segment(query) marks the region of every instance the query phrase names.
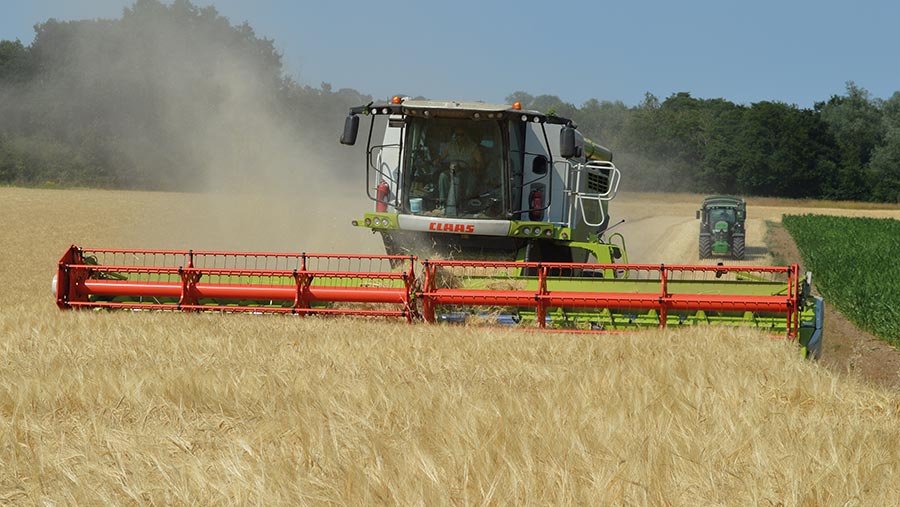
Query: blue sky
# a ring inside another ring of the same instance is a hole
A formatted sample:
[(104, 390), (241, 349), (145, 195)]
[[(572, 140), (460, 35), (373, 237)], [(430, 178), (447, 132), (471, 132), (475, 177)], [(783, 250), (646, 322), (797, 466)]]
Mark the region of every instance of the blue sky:
[[(846, 81), (853, 81), (877, 98), (887, 98), (900, 89), (900, 2), (858, 0), (854, 2), (771, 0), (750, 2), (720, 1), (576, 1), (562, 2), (523, 0), (517, 2), (481, 1), (430, 2), (407, 0), (356, 1), (222, 0), (194, 0), (195, 5), (213, 5), (235, 25), (247, 21), (260, 37), (272, 39), (283, 54), (284, 71), (301, 83), (318, 86), (322, 81), (384, 98), (397, 93), (435, 98), (500, 102), (513, 91), (555, 95), (578, 106), (588, 99), (619, 100), (635, 106), (648, 91), (662, 99), (682, 90), (700, 98), (720, 98), (746, 104), (770, 99), (804, 107), (844, 92)], [(62, 20), (117, 17), (133, 0), (0, 0), (0, 38), (32, 42), (33, 25), (52, 17)]]

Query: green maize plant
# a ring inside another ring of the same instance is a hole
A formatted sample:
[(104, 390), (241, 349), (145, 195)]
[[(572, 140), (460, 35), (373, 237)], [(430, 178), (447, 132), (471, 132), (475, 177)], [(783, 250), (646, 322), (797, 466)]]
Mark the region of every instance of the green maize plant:
[(900, 263), (897, 256), (900, 251), (900, 221), (891, 219), (807, 215), (784, 215), (782, 223), (794, 238), (808, 270), (816, 273), (816, 285), (827, 301), (834, 306), (861, 328), (874, 334), (895, 346), (900, 346)]

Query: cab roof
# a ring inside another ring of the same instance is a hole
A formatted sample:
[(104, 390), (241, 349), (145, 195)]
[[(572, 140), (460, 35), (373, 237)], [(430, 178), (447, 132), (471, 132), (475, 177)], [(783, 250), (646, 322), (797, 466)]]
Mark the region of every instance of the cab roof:
[(566, 124), (573, 124), (570, 119), (546, 114), (533, 110), (517, 109), (513, 105), (466, 101), (421, 100), (404, 99), (397, 102), (375, 102), (362, 106), (351, 108), (350, 114), (383, 115), (398, 115), (434, 118), (452, 118), (477, 120), (506, 118), (539, 123)]
[(703, 201), (702, 206), (706, 207), (709, 206), (741, 206), (745, 205), (745, 201), (742, 197), (716, 195), (707, 197)]

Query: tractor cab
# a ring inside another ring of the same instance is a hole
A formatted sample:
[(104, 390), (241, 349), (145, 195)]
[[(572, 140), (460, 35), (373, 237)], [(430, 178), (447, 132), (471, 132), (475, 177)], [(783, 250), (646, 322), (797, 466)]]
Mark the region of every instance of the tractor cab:
[(734, 207), (708, 207), (709, 218), (709, 222), (713, 224), (714, 228), (719, 229), (728, 229), (731, 224), (734, 224), (737, 214)]

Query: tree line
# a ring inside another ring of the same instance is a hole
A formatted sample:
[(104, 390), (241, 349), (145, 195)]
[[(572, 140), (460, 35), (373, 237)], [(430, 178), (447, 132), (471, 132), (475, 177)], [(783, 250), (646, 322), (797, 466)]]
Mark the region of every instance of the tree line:
[(720, 99), (698, 99), (685, 92), (675, 93), (662, 101), (648, 93), (640, 105), (628, 107), (621, 102), (589, 100), (579, 108), (548, 95), (534, 97), (524, 92), (517, 92), (506, 98), (539, 109), (550, 110), (575, 119), (586, 134), (611, 148), (619, 165), (627, 172), (632, 188), (783, 197), (890, 202), (900, 202), (900, 91), (887, 100), (873, 99), (868, 91), (848, 81), (845, 95), (836, 95), (807, 109), (783, 103), (764, 101), (747, 106)]
[[(263, 148), (272, 150), (272, 137), (298, 140), (312, 157), (333, 167), (327, 170), (349, 176), (362, 174), (360, 150), (342, 150), (335, 145), (347, 108), (372, 101), (372, 97), (352, 89), (333, 90), (326, 82), (317, 87), (299, 84), (283, 73), (281, 58), (272, 41), (257, 36), (248, 24), (233, 25), (212, 7), (199, 7), (186, 0), (165, 4), (158, 0), (137, 0), (118, 20), (50, 21), (36, 25), (33, 43), (0, 40), (0, 184), (189, 190), (201, 188), (214, 175), (212, 165), (234, 164), (232, 171), (253, 171), (266, 162)], [(779, 102), (736, 104), (724, 99), (700, 99), (681, 91), (662, 100), (648, 93), (639, 105), (592, 99), (577, 107), (553, 95), (533, 96), (520, 90), (511, 94), (506, 101), (573, 119), (587, 136), (612, 149), (624, 175), (623, 186), (631, 190), (662, 190), (805, 198), (900, 202), (900, 92), (885, 100), (871, 97), (866, 90), (848, 81), (845, 94), (832, 96), (809, 109)]]

